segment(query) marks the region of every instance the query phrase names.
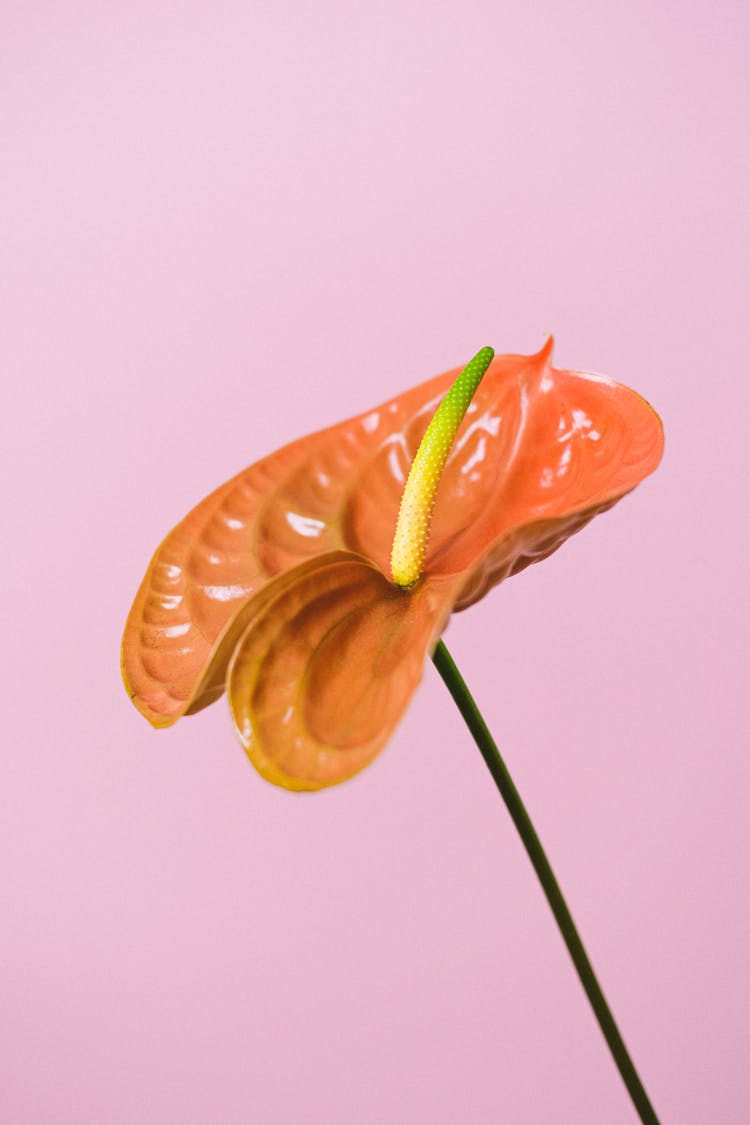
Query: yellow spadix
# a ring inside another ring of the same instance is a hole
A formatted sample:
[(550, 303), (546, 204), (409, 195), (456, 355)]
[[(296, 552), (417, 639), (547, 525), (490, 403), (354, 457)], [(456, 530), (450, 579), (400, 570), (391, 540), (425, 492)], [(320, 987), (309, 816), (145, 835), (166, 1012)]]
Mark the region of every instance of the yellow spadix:
[(453, 442), (473, 396), (494, 355), (492, 347), (483, 347), (461, 372), (440, 404), (425, 433), (412, 464), (402, 497), (391, 556), (391, 568), (393, 580), (399, 587), (408, 588), (414, 585), (422, 575), (426, 554), (432, 513), (438, 485)]

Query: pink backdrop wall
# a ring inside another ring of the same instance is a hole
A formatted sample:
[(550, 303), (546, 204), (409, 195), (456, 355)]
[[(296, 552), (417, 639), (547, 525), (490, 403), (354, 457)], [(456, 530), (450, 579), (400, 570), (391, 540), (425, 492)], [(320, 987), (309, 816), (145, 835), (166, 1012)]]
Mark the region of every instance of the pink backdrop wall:
[(663, 1121), (692, 1125), (750, 1121), (748, 1009), (747, 501), (748, 25), (744, 4), (331, 3), (4, 3), (0, 12), (2, 429), (5, 534), (0, 906), (0, 1117), (13, 1125), (426, 1123), (624, 1125), (635, 1120), (524, 855), (479, 758), (431, 667), (400, 731), (377, 763), (349, 785), (303, 800), (264, 785), (233, 740), (223, 703), (167, 732), (153, 732), (125, 699), (117, 664), (121, 625), (150, 553), (167, 529), (211, 487), (283, 442), (366, 408), (492, 343), (500, 351), (532, 351), (554, 330), (559, 364), (607, 372), (633, 385), (662, 411), (669, 440), (660, 472), (546, 563), (514, 579), (452, 624), (448, 640), (502, 746), (550, 852), (603, 982)]

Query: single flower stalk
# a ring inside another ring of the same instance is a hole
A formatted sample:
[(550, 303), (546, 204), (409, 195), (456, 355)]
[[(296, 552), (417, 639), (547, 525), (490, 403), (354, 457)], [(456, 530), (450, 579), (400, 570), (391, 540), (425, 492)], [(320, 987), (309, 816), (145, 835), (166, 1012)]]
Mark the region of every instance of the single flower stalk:
[[(226, 687), (235, 728), (253, 764), (266, 779), (290, 790), (314, 790), (346, 780), (370, 761), (390, 737), (422, 675), (425, 655), (432, 657), (479, 748), (524, 844), (608, 1046), (643, 1125), (659, 1123), (623, 1041), (544, 850), (497, 747), (441, 637), (451, 612), (466, 608), (505, 578), (548, 555), (598, 513), (607, 510), (658, 465), (663, 445), (661, 422), (645, 400), (612, 380), (551, 367), (551, 339), (536, 356), (494, 356), (492, 349), (483, 348), (460, 374), (439, 377), (360, 417), (296, 442), (256, 464), (211, 494), (171, 532), (152, 559), (127, 621), (122, 648), (123, 678), (134, 703), (155, 726), (164, 726), (211, 703)], [(389, 566), (385, 551), (395, 524)]]

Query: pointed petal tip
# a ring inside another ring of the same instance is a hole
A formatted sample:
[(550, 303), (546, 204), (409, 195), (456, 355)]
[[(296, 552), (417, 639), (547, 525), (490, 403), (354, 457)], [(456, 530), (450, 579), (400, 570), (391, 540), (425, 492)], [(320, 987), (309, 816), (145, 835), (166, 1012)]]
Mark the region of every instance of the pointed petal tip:
[(544, 362), (550, 362), (554, 346), (554, 337), (552, 333), (548, 333), (544, 343), (538, 352), (532, 357)]

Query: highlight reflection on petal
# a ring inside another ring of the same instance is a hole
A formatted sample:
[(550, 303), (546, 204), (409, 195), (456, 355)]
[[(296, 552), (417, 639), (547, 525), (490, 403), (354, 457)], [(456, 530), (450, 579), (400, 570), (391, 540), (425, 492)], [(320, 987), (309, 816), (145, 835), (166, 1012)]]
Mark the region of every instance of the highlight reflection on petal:
[[(127, 620), (122, 649), (123, 678), (135, 705), (155, 726), (167, 725), (217, 698), (246, 607), (269, 582), (303, 564), (339, 549), (355, 551), (388, 575), (390, 554), (404, 482), (417, 447), (441, 398), (458, 372), (453, 370), (412, 389), (373, 410), (288, 445), (246, 469), (202, 501), (163, 541), (148, 568)], [(466, 608), (497, 582), (550, 553), (598, 512), (605, 510), (655, 468), (661, 455), (663, 438), (658, 416), (636, 393), (609, 380), (550, 367), (550, 342), (535, 356), (496, 355), (467, 412), (438, 488), (425, 568), (426, 576), (460, 578), (456, 609)]]
[[(122, 673), (134, 705), (156, 726), (166, 726), (221, 694), (219, 674), (208, 697), (202, 685), (209, 662), (227, 664), (232, 652), (221, 638), (239, 611), (272, 578), (322, 554), (344, 546), (356, 547), (356, 538), (346, 517), (347, 499), (362, 470), (374, 453), (428, 403), (436, 400), (451, 382), (451, 373), (432, 379), (374, 410), (294, 442), (249, 467), (205, 498), (167, 535), (149, 564), (126, 623), (122, 647)], [(382, 523), (384, 558), (388, 556), (400, 498), (396, 494), (392, 526)], [(186, 626), (176, 644), (174, 626)]]
[(267, 587), (262, 596), (264, 604), (253, 616), (237, 646), (228, 677), (228, 695), (236, 729), (251, 761), (265, 779), (292, 790), (314, 790), (343, 781), (367, 765), (389, 739), (422, 676), (425, 659), (442, 631), (457, 583), (426, 583), (407, 593), (396, 588), (365, 558), (339, 551), (300, 568)]
[(554, 369), (546, 363), (543, 369), (525, 379), (519, 399), (516, 445), (512, 456), (505, 462), (496, 458), (482, 478), (486, 500), (472, 523), (457, 535), (438, 537), (431, 565), (431, 574), (465, 573), (466, 583), (455, 608), (460, 610), (485, 595), (491, 586), (551, 553), (598, 514), (610, 508), (657, 467), (663, 453), (663, 430), (659, 417), (645, 400), (628, 388), (601, 377)]

